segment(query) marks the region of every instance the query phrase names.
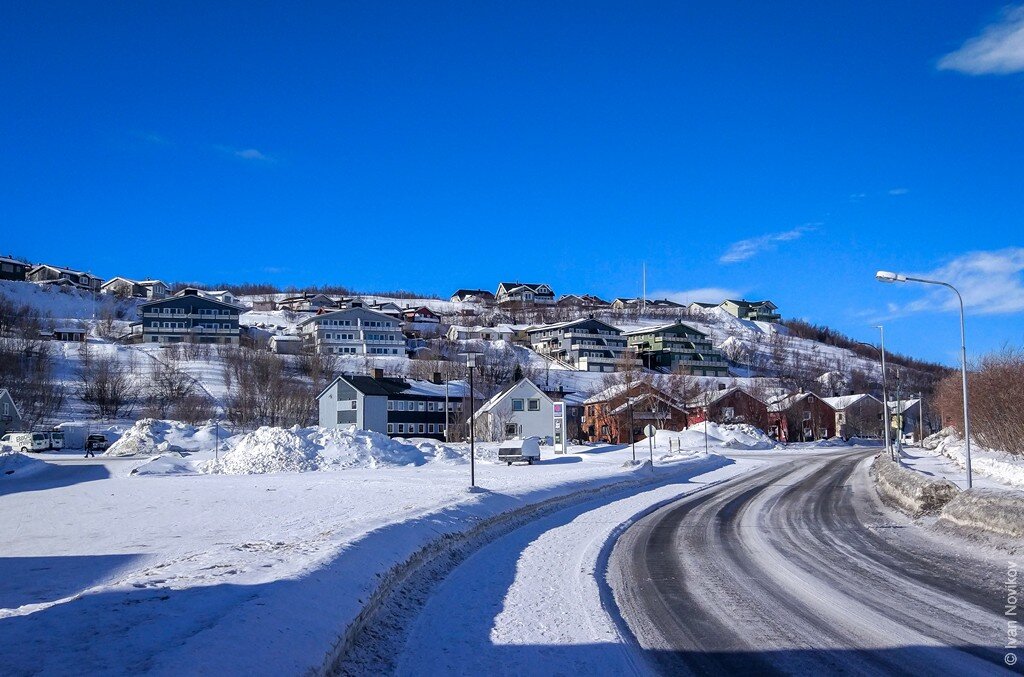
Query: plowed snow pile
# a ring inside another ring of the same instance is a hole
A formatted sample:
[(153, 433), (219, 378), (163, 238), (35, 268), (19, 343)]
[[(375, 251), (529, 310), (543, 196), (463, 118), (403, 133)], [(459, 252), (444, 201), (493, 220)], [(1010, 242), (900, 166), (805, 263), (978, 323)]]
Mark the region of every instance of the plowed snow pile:
[[(741, 450), (763, 450), (775, 448), (776, 443), (766, 436), (763, 431), (749, 424), (718, 424), (711, 422), (707, 424), (708, 445), (724, 447)], [(672, 446), (680, 445), (683, 450), (694, 449), (703, 450), (705, 443), (705, 423), (699, 423), (681, 432), (659, 431), (655, 437), (659, 446), (668, 443), (669, 438), (673, 439)]]
[[(148, 456), (171, 452), (191, 452), (207, 449), (212, 450), (216, 443), (216, 427), (211, 425), (198, 427), (172, 420), (142, 419), (129, 429), (104, 453), (108, 456), (124, 456), (137, 455)], [(229, 433), (222, 428), (220, 433), (222, 443), (227, 439)]]
[[(1016, 488), (1024, 488), (1024, 457), (1013, 455), (1005, 452), (988, 449), (979, 445), (972, 440), (972, 468), (975, 472)], [(922, 444), (923, 448), (930, 450), (953, 461), (960, 468), (966, 468), (966, 454), (964, 439), (955, 429), (948, 427), (924, 439)]]
[(290, 429), (263, 427), (233, 440), (233, 448), (222, 456), (220, 464), (206, 463), (201, 468), (203, 472), (233, 474), (258, 474), (278, 472), (301, 472), (363, 467), (371, 468), (410, 465), (422, 465), (427, 459), (421, 449), (378, 433), (351, 429), (330, 429), (317, 427), (301, 428), (296, 426)]

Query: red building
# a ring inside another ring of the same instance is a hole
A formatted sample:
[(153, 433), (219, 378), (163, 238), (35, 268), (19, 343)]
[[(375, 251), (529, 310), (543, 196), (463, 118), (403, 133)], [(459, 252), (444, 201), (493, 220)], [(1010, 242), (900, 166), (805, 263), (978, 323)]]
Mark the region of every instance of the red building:
[(836, 412), (831, 406), (814, 393), (800, 393), (775, 400), (769, 408), (769, 435), (781, 442), (803, 442), (833, 438), (836, 434)]
[(739, 387), (706, 393), (686, 405), (687, 425), (691, 426), (707, 420), (717, 423), (746, 423), (766, 431), (769, 424), (768, 409), (766, 404)]
[(642, 431), (650, 423), (660, 430), (683, 430), (687, 425), (687, 415), (683, 406), (666, 393), (648, 384), (638, 384), (628, 390), (623, 386), (613, 386), (585, 401), (583, 407), (582, 437), (589, 442), (606, 442), (622, 444), (645, 438)]

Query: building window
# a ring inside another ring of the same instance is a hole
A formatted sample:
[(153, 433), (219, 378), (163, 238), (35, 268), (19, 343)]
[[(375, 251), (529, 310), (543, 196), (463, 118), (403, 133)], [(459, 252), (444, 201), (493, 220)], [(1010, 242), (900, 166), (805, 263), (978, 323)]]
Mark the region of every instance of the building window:
[(810, 421), (811, 419), (811, 412), (806, 410), (803, 414), (803, 420), (806, 421)]
[(391, 423), (387, 423), (387, 432), (390, 434), (394, 434), (395, 424)]
[(540, 400), (536, 398), (532, 398), (528, 400), (528, 411), (540, 411)]
[(516, 412), (524, 411), (524, 399), (512, 399), (512, 410)]
[(513, 423), (508, 423), (505, 427), (505, 432), (506, 436), (513, 436), (517, 435), (518, 429), (517, 424)]
[(419, 402), (418, 405), (418, 411), (422, 412), (426, 411), (426, 402)]
[(428, 433), (433, 434), (435, 433), (435, 424), (430, 423), (432, 424), (428, 424), (427, 429), (428, 427)]
[(406, 409), (405, 405), (405, 401), (398, 401), (397, 403), (397, 407), (398, 411), (405, 411)]
[(349, 407), (353, 410), (357, 409), (357, 400), (351, 400), (351, 407)]
[(387, 410), (391, 412), (394, 408), (394, 401), (390, 400), (388, 400), (387, 405)]
[(723, 416), (728, 420), (735, 418), (735, 409), (732, 407), (723, 407)]

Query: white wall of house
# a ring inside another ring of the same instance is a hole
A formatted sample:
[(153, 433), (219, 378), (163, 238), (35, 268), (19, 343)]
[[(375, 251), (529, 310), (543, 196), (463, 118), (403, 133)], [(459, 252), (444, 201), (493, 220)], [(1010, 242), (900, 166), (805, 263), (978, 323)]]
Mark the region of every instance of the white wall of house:
[[(497, 430), (501, 439), (519, 436), (524, 437), (535, 436), (544, 438), (553, 436), (553, 402), (537, 386), (527, 379), (523, 379), (499, 400), (493, 404), (484, 416), (489, 430)], [(515, 425), (515, 433), (511, 434), (505, 427), (511, 425)]]

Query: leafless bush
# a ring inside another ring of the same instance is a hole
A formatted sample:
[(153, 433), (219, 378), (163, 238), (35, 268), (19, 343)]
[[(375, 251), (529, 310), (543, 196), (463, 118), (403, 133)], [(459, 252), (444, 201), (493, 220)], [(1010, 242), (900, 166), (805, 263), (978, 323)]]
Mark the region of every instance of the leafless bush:
[(51, 343), (34, 338), (14, 337), (0, 337), (0, 386), (9, 390), (22, 416), (23, 425), (29, 428), (54, 421), (65, 401), (66, 390), (59, 380), (55, 378), (53, 348)]
[[(1001, 350), (983, 357), (977, 367), (968, 373), (972, 437), (984, 446), (1024, 456), (1024, 414), (1019, 406), (1024, 399), (1024, 349), (1007, 347)], [(940, 412), (944, 426), (952, 425), (962, 432), (963, 428), (961, 376), (956, 372), (942, 380), (936, 389), (935, 406)]]
[(220, 353), (225, 363), (225, 383), (230, 393), (227, 399), (228, 419), (237, 426), (250, 429), (260, 426), (307, 425), (315, 419), (315, 392), (310, 384), (286, 373), (284, 361), (278, 356), (264, 351), (238, 347), (222, 347)]
[(121, 362), (115, 353), (102, 353), (94, 351), (86, 345), (81, 348), (81, 356), (78, 373), (79, 394), (83, 402), (91, 406), (98, 417), (117, 419), (130, 416), (136, 405), (139, 388), (134, 375), (134, 366), (131, 361)]

